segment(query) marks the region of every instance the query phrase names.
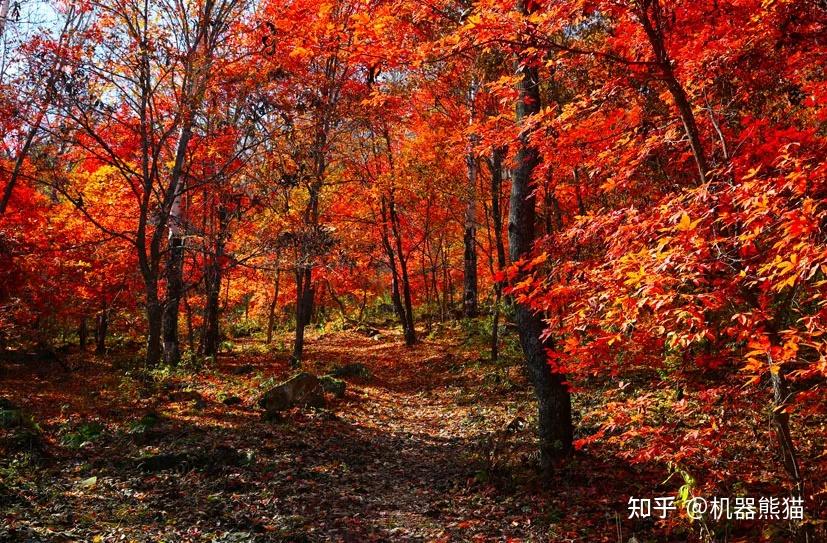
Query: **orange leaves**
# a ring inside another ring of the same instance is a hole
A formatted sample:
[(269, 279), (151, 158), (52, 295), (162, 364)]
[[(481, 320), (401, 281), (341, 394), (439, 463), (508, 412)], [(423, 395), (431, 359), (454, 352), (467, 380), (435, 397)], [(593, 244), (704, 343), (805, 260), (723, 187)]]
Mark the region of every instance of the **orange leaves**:
[(548, 260), (548, 255), (546, 252), (542, 252), (537, 256), (527, 263), (524, 268), (525, 270), (529, 270), (533, 269)]

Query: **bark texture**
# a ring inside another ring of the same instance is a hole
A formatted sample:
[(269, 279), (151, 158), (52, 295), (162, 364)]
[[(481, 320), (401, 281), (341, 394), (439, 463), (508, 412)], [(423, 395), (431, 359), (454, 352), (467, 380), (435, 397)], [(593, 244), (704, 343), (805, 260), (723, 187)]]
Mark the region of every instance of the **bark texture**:
[[(538, 429), (540, 444), (540, 466), (547, 474), (555, 459), (569, 454), (572, 449), (573, 432), (570, 395), (565, 383), (565, 376), (551, 371), (546, 355), (546, 347), (540, 339), (544, 327), (541, 317), (523, 304), (515, 304), (515, 318), (528, 372), (533, 385), (538, 405)], [(509, 220), (509, 235), (510, 255), (513, 262), (530, 255), (535, 237), (536, 201), (532, 184), (532, 175), (540, 161), (538, 151), (529, 142), (528, 134), (523, 132), (520, 137), (512, 179)], [(519, 69), (521, 76), (518, 86), (517, 121), (523, 124), (526, 119), (540, 111), (539, 75), (537, 69), (521, 62)], [(519, 2), (520, 11), (525, 15), (529, 14), (525, 2)]]

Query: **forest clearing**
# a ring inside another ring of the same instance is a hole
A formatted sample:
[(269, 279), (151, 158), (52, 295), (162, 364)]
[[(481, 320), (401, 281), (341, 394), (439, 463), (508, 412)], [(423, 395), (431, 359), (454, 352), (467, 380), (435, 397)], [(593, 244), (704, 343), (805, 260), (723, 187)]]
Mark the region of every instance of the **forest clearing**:
[(823, 543), (827, 534), (827, 0), (0, 0), (0, 541), (183, 542), (472, 541), (590, 543)]

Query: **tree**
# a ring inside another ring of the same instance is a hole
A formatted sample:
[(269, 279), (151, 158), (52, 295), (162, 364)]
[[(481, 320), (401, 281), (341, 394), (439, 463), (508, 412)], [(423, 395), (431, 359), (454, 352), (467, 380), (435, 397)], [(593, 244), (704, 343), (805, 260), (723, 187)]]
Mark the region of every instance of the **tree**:
[[(2, 140), (4, 156), (12, 165), (0, 197), (0, 218), (5, 214), (16, 186), (25, 172), (25, 166), (38, 137), (42, 138), (49, 111), (57, 100), (62, 89), (60, 81), (65, 75), (62, 70), (83, 44), (85, 35), (83, 31), (88, 21), (88, 13), (79, 3), (71, 2), (56, 14), (57, 19), (54, 23), (60, 29), (56, 37), (32, 35), (28, 40), (22, 36), (17, 51), (20, 56), (4, 63), (3, 72), (0, 76), (0, 90), (8, 85), (9, 103), (0, 102), (0, 111), (6, 110), (12, 123), (2, 127), (4, 134)], [(10, 0), (4, 0), (0, 6), (0, 40), (4, 39), (9, 18)], [(7, 83), (3, 79), (10, 78), (15, 74), (15, 81)], [(5, 166), (0, 163), (0, 172), (5, 170)], [(15, 5), (15, 10), (19, 10), (19, 6)]]
[[(550, 469), (554, 459), (572, 452), (573, 432), (570, 395), (563, 375), (552, 370), (547, 361), (546, 348), (542, 339), (544, 327), (542, 317), (524, 303), (518, 302), (515, 306), (515, 318), (523, 351), (534, 388), (538, 404), (538, 429), (540, 441), (540, 467), (545, 471)], [(539, 71), (533, 63), (537, 61), (524, 53), (517, 59), (519, 78), (516, 110), (517, 120), (524, 126), (516, 151), (512, 182), (508, 230), (511, 259), (514, 263), (526, 259), (531, 254), (535, 237), (536, 198), (532, 185), (532, 177), (540, 162), (538, 151), (530, 142), (526, 129), (532, 118), (540, 112), (541, 106)], [(517, 6), (524, 18), (532, 15), (527, 2), (523, 1)]]
[[(102, 3), (95, 6), (100, 19), (94, 31), (107, 37), (107, 48), (101, 49), (98, 55), (77, 59), (72, 66), (71, 75), (62, 82), (65, 96), (60, 103), (61, 114), (73, 128), (71, 142), (79, 159), (111, 168), (111, 182), (121, 181), (121, 195), (134, 201), (135, 209), (120, 224), (105, 216), (93, 214), (84, 204), (83, 194), (69, 184), (57, 187), (89, 221), (105, 233), (124, 240), (135, 247), (145, 287), (145, 304), (148, 327), (146, 365), (155, 365), (162, 359), (162, 329), (166, 321), (166, 359), (174, 364), (180, 353), (177, 346), (177, 313), (183, 283), (180, 270), (182, 257), (180, 207), (186, 184), (182, 182), (187, 150), (206, 87), (209, 83), (212, 54), (230, 30), (233, 21), (244, 8), (244, 3), (231, 0), (180, 5), (162, 5), (159, 18), (147, 3), (137, 1), (122, 3)], [(162, 302), (160, 289), (161, 267), (165, 256), (167, 263), (167, 302)], [(169, 236), (170, 245), (164, 250), (164, 236)]]

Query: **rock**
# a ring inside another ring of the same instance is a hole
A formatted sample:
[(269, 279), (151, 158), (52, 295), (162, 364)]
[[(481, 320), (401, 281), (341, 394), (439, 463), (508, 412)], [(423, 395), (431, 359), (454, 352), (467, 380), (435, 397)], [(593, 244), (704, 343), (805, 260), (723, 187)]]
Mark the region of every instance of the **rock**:
[(324, 391), (334, 394), (338, 398), (344, 397), (346, 386), (346, 382), (336, 378), (331, 375), (324, 375), (319, 378), (319, 381)]
[(229, 406), (239, 405), (242, 403), (242, 399), (240, 397), (236, 396), (230, 396), (225, 398), (222, 402), (224, 405)]
[(243, 375), (251, 373), (255, 371), (255, 367), (251, 364), (244, 364), (237, 366), (233, 367), (230, 372), (235, 375)]
[(301, 372), (290, 379), (265, 392), (259, 401), (259, 406), (265, 409), (268, 416), (297, 406), (323, 407), (325, 403), (322, 387), (317, 377), (307, 372)]
[(361, 363), (353, 363), (342, 366), (335, 366), (330, 375), (340, 378), (355, 378), (368, 379), (372, 378), (372, 373), (368, 367)]

